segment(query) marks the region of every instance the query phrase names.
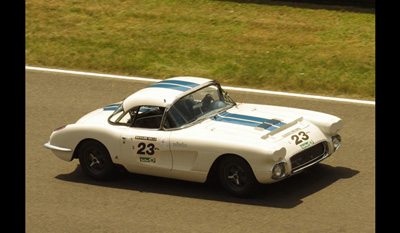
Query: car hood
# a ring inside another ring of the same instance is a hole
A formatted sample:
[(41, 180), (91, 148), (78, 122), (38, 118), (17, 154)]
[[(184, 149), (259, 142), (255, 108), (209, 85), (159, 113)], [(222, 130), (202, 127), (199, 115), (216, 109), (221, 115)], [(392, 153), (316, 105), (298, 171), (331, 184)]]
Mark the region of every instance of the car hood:
[(226, 111), (222, 112), (211, 118), (206, 122), (204, 122), (209, 130), (226, 134), (239, 136), (242, 138), (254, 138), (255, 137), (265, 139), (278, 133), (287, 134), (283, 132), (290, 131), (289, 128), (303, 129), (311, 124), (317, 127), (323, 132), (327, 134), (334, 134), (344, 126), (341, 119), (331, 115), (323, 113), (299, 109), (265, 105), (247, 104), (238, 104), (238, 105)]

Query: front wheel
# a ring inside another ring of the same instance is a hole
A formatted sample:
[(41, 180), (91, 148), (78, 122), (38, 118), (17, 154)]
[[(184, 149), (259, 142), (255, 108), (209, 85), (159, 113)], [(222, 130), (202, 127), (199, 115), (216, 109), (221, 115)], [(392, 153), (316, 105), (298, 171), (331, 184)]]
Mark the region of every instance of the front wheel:
[(106, 149), (104, 145), (96, 141), (86, 141), (79, 147), (79, 160), (83, 171), (90, 177), (96, 180), (104, 180), (110, 178), (111, 174), (115, 171), (115, 166), (112, 161), (109, 154), (108, 150)]
[(252, 195), (256, 190), (259, 186), (259, 184), (255, 177), (251, 168), (249, 164), (243, 159), (239, 157), (235, 156), (230, 156), (225, 158), (220, 162), (219, 167), (219, 179), (221, 184), (223, 188), (231, 194), (238, 197), (246, 197)]

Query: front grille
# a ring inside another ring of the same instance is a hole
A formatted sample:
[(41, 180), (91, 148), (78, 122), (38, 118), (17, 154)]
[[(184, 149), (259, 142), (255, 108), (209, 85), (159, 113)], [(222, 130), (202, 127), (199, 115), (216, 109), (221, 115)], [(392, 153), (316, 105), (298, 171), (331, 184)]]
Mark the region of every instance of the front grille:
[(310, 164), (314, 161), (315, 161), (321, 158), (326, 154), (327, 150), (327, 146), (326, 142), (321, 142), (316, 145), (309, 148), (291, 157), (290, 160), (292, 167), (292, 172)]

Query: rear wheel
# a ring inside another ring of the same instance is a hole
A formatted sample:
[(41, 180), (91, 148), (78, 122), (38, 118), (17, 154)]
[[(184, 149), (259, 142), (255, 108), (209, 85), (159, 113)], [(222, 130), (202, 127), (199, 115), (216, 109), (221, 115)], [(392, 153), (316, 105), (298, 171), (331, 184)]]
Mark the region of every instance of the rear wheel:
[(79, 160), (83, 171), (90, 177), (97, 180), (104, 180), (109, 178), (115, 170), (115, 166), (112, 161), (109, 154), (108, 150), (106, 149), (104, 145), (96, 141), (90, 140), (92, 141), (86, 141), (80, 146), (79, 151)]
[(259, 186), (259, 184), (255, 177), (251, 168), (249, 164), (243, 159), (237, 156), (230, 156), (225, 158), (220, 162), (219, 167), (219, 179), (221, 184), (223, 188), (231, 194), (235, 196), (242, 197), (246, 197), (252, 195), (256, 190)]

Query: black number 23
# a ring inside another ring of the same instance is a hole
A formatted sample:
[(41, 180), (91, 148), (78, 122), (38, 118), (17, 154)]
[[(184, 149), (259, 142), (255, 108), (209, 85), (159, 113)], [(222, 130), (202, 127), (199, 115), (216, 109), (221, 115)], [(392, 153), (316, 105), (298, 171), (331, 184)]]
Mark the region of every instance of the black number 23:
[[(138, 144), (139, 150), (138, 149), (137, 154), (146, 155), (144, 154), (150, 155), (154, 155), (155, 151), (154, 152), (155, 145), (153, 143), (149, 143), (146, 147), (146, 144), (142, 142)], [(145, 151), (143, 151), (147, 148), (145, 147), (149, 148)]]
[(301, 131), (297, 134), (299, 135), (293, 135), (292, 134), (291, 139), (294, 140), (296, 145), (297, 145), (303, 142), (303, 140), (308, 140), (309, 138), (309, 137), (305, 132)]

